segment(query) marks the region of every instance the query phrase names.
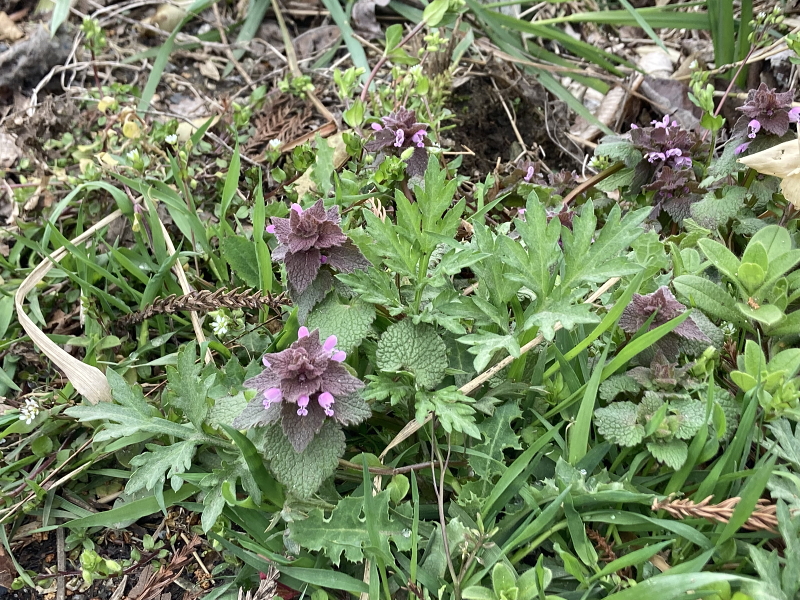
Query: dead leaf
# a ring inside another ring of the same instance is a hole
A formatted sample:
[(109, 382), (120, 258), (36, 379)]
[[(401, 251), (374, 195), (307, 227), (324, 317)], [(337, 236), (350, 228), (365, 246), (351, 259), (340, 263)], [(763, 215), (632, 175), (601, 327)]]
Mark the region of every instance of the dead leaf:
[(199, 70), (201, 74), (210, 79), (214, 81), (220, 81), (221, 77), (219, 71), (216, 66), (211, 60), (207, 60), (199, 65)]
[(161, 4), (153, 15), (142, 19), (141, 24), (154, 26), (164, 31), (171, 32), (179, 25), (182, 20), (186, 17), (187, 13), (183, 6), (189, 6), (192, 2), (184, 2), (176, 4)]
[(377, 21), (375, 13), (375, 6), (385, 7), (389, 4), (389, 0), (357, 0), (352, 9), (352, 21), (355, 29), (366, 34), (366, 37), (371, 38), (382, 37), (382, 32), (380, 26)]
[[(626, 97), (626, 90), (621, 87), (615, 87), (605, 95), (597, 108), (594, 112), (594, 116), (604, 125), (613, 129), (614, 126), (624, 108)], [(571, 135), (584, 141), (591, 141), (597, 137), (602, 131), (599, 127), (580, 118), (578, 118), (570, 131)]]
[(5, 41), (14, 42), (20, 39), (25, 35), (21, 28), (13, 21), (10, 18), (5, 12), (0, 12), (0, 41)]
[(651, 46), (640, 46), (635, 50), (638, 55), (637, 66), (647, 75), (658, 78), (668, 78), (674, 73), (674, 61), (680, 59), (680, 54), (676, 52), (674, 57), (657, 46), (653, 45)]
[(796, 209), (800, 209), (800, 138), (782, 143), (757, 153), (738, 159), (739, 162), (762, 174), (775, 176), (781, 178), (781, 190), (785, 197)]
[[(327, 144), (334, 149), (333, 162), (334, 168), (337, 169), (346, 163), (348, 157), (347, 150), (343, 138), (343, 132), (339, 132), (327, 138)], [(298, 178), (293, 189), (298, 192), (298, 197), (302, 198), (305, 193), (316, 189), (316, 184), (310, 179), (311, 172), (314, 167), (312, 166)]]
[(301, 59), (309, 58), (315, 54), (323, 52), (331, 47), (338, 42), (341, 37), (341, 31), (339, 27), (335, 25), (329, 25), (313, 28), (299, 35), (294, 39), (293, 44), (298, 57)]
[(10, 168), (16, 163), (17, 159), (21, 157), (22, 153), (16, 144), (17, 137), (0, 129), (0, 169), (6, 169)]
[(0, 547), (0, 586), (1, 586), (9, 590), (17, 574), (17, 572), (13, 562), (4, 549), (5, 548)]

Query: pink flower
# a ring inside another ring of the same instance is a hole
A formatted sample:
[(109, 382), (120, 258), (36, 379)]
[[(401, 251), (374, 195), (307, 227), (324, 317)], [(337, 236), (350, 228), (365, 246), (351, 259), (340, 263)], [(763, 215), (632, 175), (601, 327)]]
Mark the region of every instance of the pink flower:
[(754, 139), (761, 128), (761, 124), (757, 119), (752, 119), (748, 124), (748, 138)]

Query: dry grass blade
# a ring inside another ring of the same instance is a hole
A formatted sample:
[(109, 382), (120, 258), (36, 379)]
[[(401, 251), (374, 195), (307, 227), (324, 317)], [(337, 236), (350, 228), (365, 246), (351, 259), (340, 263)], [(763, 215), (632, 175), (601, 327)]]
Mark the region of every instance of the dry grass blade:
[(276, 568), (271, 566), (260, 583), (258, 588), (254, 591), (245, 591), (240, 588), (238, 595), (238, 600), (271, 600), (277, 597), (277, 581), (279, 574)]
[(213, 292), (208, 290), (193, 291), (181, 296), (172, 295), (157, 300), (150, 306), (143, 310), (126, 316), (118, 321), (122, 328), (134, 325), (157, 314), (171, 314), (179, 311), (206, 312), (221, 308), (236, 309), (242, 308), (257, 309), (268, 307), (275, 309), (281, 305), (287, 305), (289, 301), (285, 294), (274, 296), (257, 291), (249, 291), (238, 288), (231, 290), (221, 288)]
[(156, 573), (150, 564), (146, 565), (141, 574), (137, 583), (128, 594), (128, 600), (149, 600), (160, 597), (162, 592), (179, 577), (185, 565), (192, 560), (192, 554), (194, 550), (201, 542), (200, 537), (195, 535), (190, 542), (173, 555), (169, 563), (161, 566)]
[[(734, 497), (717, 504), (709, 503), (714, 496), (709, 496), (697, 504), (689, 499), (681, 500), (674, 500), (666, 499), (661, 501), (655, 500), (651, 507), (653, 511), (664, 510), (676, 519), (695, 518), (703, 518), (714, 523), (728, 523), (741, 498)], [(751, 515), (743, 525), (744, 529), (755, 531), (762, 530), (776, 532), (778, 523), (776, 513), (776, 506), (764, 499), (760, 499)]]

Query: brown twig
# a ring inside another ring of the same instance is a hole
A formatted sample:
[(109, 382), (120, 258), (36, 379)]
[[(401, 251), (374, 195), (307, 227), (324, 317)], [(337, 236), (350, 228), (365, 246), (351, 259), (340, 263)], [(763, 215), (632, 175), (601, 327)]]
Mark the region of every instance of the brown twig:
[[(660, 500), (654, 500), (651, 508), (653, 511), (664, 510), (676, 519), (695, 518), (703, 518), (714, 523), (728, 523), (741, 499), (740, 497), (733, 497), (716, 504), (709, 503), (714, 496), (709, 496), (697, 504), (690, 499), (680, 500), (668, 499)], [(776, 513), (776, 506), (765, 499), (759, 499), (755, 508), (748, 519), (742, 526), (745, 529), (753, 531), (764, 530), (776, 533), (778, 523)]]

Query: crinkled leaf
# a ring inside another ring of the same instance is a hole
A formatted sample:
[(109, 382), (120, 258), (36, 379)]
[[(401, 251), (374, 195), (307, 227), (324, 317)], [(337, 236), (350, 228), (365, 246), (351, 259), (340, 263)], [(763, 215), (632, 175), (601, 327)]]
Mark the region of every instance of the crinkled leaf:
[(623, 446), (634, 446), (640, 443), (644, 436), (644, 427), (638, 423), (637, 405), (625, 400), (624, 402), (615, 402), (604, 408), (600, 408), (595, 411), (595, 423), (600, 434), (610, 441)]
[(727, 292), (723, 286), (717, 285), (705, 278), (693, 275), (681, 275), (674, 280), (673, 284), (677, 292), (688, 300), (690, 305), (695, 306), (709, 315), (716, 318), (736, 323), (740, 323), (744, 320), (743, 316), (736, 307), (736, 302)]
[(691, 216), (699, 225), (712, 229), (716, 229), (726, 224), (730, 219), (734, 217), (743, 206), (746, 198), (747, 190), (742, 187), (725, 187), (721, 198), (717, 198), (714, 191), (707, 193), (702, 200), (691, 205)]
[(648, 450), (658, 461), (663, 463), (673, 469), (677, 470), (681, 468), (686, 461), (688, 454), (688, 447), (686, 443), (680, 440), (675, 439), (665, 442), (649, 442), (646, 446)]
[(634, 378), (627, 375), (615, 375), (602, 382), (599, 387), (599, 395), (601, 399), (607, 402), (613, 400), (619, 395), (624, 393), (637, 394), (641, 391), (641, 386)]
[(432, 327), (426, 324), (414, 325), (408, 318), (390, 326), (383, 334), (378, 344), (376, 356), (378, 366), (381, 370), (393, 372), (406, 371), (413, 373), (419, 386), (430, 390), (443, 379), (447, 365), (446, 345)]
[(323, 300), (328, 293), (334, 286), (334, 280), (330, 271), (326, 269), (321, 269), (310, 285), (304, 289), (302, 293), (296, 293), (293, 298), (295, 306), (297, 307), (297, 319), (300, 324), (305, 323), (308, 316), (312, 310), (319, 302)]
[(337, 347), (348, 352), (357, 346), (371, 330), (371, 325), (375, 318), (375, 307), (356, 298), (347, 303), (342, 301), (336, 293), (328, 295), (326, 299), (315, 307), (307, 320), (308, 329), (319, 329), (321, 338), (325, 339), (331, 335), (335, 335), (338, 341)]
[(181, 410), (185, 416), (198, 430), (202, 430), (202, 424), (209, 410), (208, 397), (208, 392), (215, 378), (213, 374), (204, 379), (200, 379), (201, 364), (196, 362), (196, 343), (192, 342), (183, 346), (179, 351), (176, 366), (167, 366), (167, 387), (164, 398), (169, 404)]
[(642, 154), (627, 136), (605, 136), (595, 150), (595, 156), (604, 156), (614, 160), (623, 161), (627, 167), (632, 167), (642, 161)]
[(241, 414), (247, 406), (248, 402), (245, 396), (244, 392), (239, 392), (235, 395), (218, 398), (210, 409), (205, 422), (213, 428), (219, 428), (220, 424), (230, 426), (233, 422), (235, 418)]
[(274, 425), (264, 432), (263, 449), (272, 471), (278, 481), (286, 485), (287, 489), (300, 498), (307, 498), (316, 492), (325, 480), (334, 472), (345, 449), (345, 436), (339, 425), (331, 419), (326, 419), (320, 430), (307, 445), (302, 453), (297, 453), (279, 426)]
[[(291, 521), (288, 526), (291, 538), (300, 545), (312, 551), (324, 550), (325, 554), (336, 566), (340, 565), (342, 554), (349, 561), (359, 563), (364, 560), (364, 551), (371, 543), (363, 503), (363, 496), (350, 496), (340, 499), (328, 518), (321, 509), (315, 508), (310, 511), (307, 519)], [(373, 524), (379, 534), (378, 538), (381, 545), (376, 550), (385, 556), (391, 557), (390, 540), (399, 551), (410, 550), (411, 539), (403, 534), (406, 528), (401, 522), (393, 520), (389, 517), (389, 492), (385, 490), (375, 495), (371, 500), (377, 522)]]
[(484, 442), (475, 446), (474, 450), (486, 456), (469, 455), (469, 463), (477, 475), (483, 478), (490, 478), (503, 472), (505, 468), (503, 451), (508, 448), (521, 449), (519, 438), (511, 426), (511, 422), (521, 417), (521, 412), (516, 402), (512, 401), (496, 408), (494, 414), (478, 425), (478, 429), (483, 437)]
[(701, 427), (706, 424), (705, 407), (705, 402), (693, 399), (679, 399), (670, 402), (670, 406), (679, 416), (679, 425), (674, 437), (681, 439), (689, 439), (693, 437)]
[[(134, 494), (140, 490), (145, 489), (149, 491), (157, 487), (160, 494), (166, 477), (172, 477), (188, 471), (191, 467), (198, 440), (176, 442), (168, 446), (148, 445), (148, 452), (138, 455), (131, 459), (130, 464), (136, 468), (128, 481), (125, 490), (127, 494)], [(173, 480), (173, 490), (177, 491), (181, 487), (178, 480)]]

